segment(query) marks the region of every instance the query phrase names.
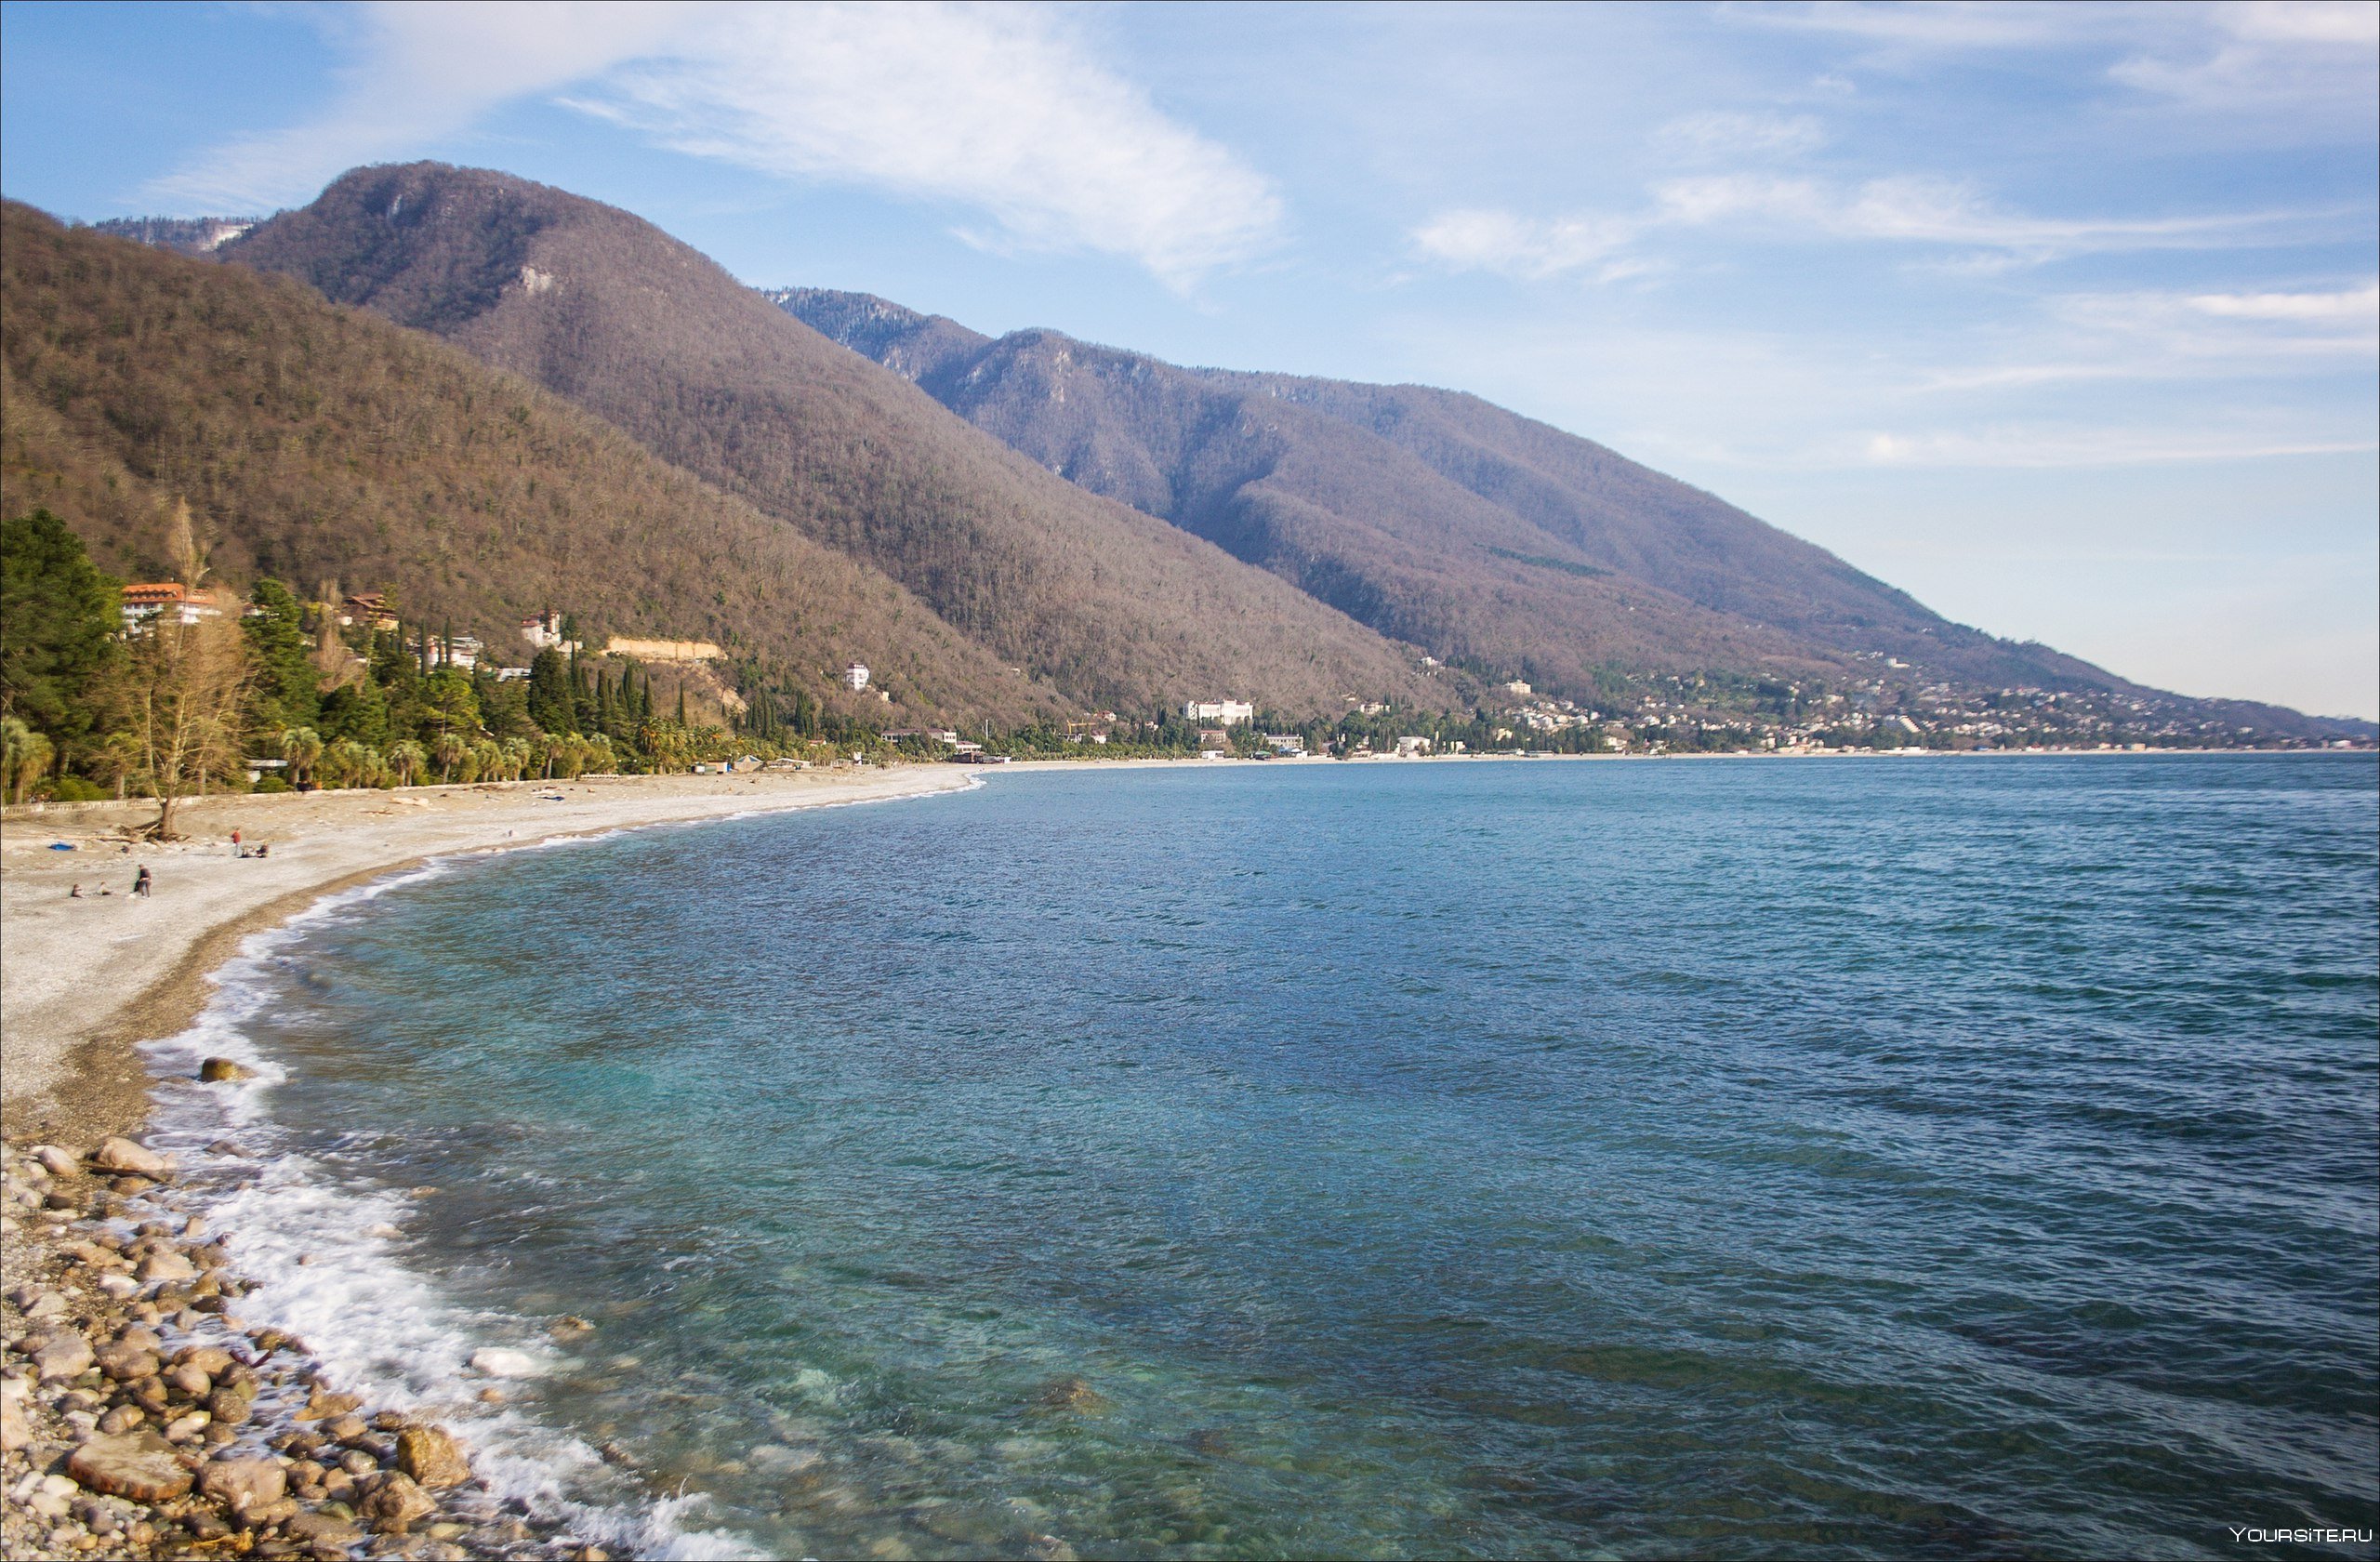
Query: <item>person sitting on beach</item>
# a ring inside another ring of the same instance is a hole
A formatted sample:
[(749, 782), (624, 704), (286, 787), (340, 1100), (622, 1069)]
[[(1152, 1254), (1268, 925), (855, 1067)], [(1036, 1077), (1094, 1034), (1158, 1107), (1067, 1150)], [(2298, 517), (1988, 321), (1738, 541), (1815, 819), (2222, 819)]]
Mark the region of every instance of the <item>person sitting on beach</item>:
[(84, 898), (79, 882), (74, 882), (70, 889), (70, 898)]
[(253, 854), (258, 858), (265, 858), (269, 853), (269, 842), (258, 844)]
[(132, 888), (132, 894), (142, 898), (149, 898), (152, 893), (152, 877), (149, 867), (144, 864), (139, 866)]

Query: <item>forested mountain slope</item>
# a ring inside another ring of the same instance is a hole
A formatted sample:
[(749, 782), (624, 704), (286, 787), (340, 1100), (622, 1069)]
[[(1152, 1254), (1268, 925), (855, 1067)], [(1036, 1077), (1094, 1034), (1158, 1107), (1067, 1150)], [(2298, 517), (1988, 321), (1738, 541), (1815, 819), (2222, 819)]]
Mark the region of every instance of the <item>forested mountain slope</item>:
[(549, 606), (574, 611), (591, 633), (712, 640), (821, 696), (850, 657), (866, 661), (912, 714), (1020, 721), (1064, 708), (1053, 690), (1026, 683), (892, 580), (694, 479), (562, 399), (427, 337), (328, 303), (298, 284), (61, 226), (28, 206), (7, 202), (0, 217), (0, 499), (9, 516), (44, 505), (70, 521), (104, 568), (136, 579), (167, 576), (165, 515), (183, 496), (216, 537), (216, 573), (234, 585), (278, 575), (306, 591), (328, 577), (353, 589), (389, 589), (414, 623), (483, 635), (497, 657), (526, 661), (518, 621)]
[(1137, 707), (1230, 694), (1289, 710), (1337, 709), (1346, 695), (1443, 703), (1444, 694), (1413, 673), (1410, 655), (1342, 613), (1165, 522), (1064, 482), (950, 413), (903, 377), (831, 344), (652, 225), (619, 210), (500, 174), (419, 164), (352, 171), (305, 209), (281, 214), (221, 248), (224, 260), (299, 279), (331, 298), (438, 335), (578, 403), (661, 456), (832, 548), (879, 568), (910, 588), (955, 628), (1085, 704)]
[(911, 378), (946, 405), (1073, 481), (1208, 536), (1385, 631), (1449, 657), (1474, 657), (1558, 689), (1582, 693), (1594, 669), (1724, 669), (1751, 673), (1911, 663), (1903, 680), (2098, 691), (2296, 730), (2306, 719), (2264, 706), (2186, 700), (2144, 688), (2043, 645), (2005, 642), (1940, 617), (1901, 591), (1715, 497), (1592, 443), (1455, 391), (1189, 368), (1035, 329), (995, 339), (867, 295), (787, 288), (766, 296), (829, 337)]

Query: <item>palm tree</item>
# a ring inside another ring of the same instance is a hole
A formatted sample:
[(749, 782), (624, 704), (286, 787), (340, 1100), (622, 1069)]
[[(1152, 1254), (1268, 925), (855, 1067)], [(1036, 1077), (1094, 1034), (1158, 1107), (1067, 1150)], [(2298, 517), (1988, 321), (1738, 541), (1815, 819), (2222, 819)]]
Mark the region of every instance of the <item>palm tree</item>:
[(509, 779), (522, 780), (534, 761), (534, 756), (531, 745), (525, 738), (516, 736), (504, 743), (505, 766)]
[(470, 745), (470, 759), (475, 779), (483, 780), (498, 778), (504, 755), (501, 747), (491, 738), (483, 738)]
[(442, 770), (442, 785), (451, 781), (455, 769), (469, 757), (469, 747), (459, 733), (450, 730), (440, 733), (434, 740), (434, 756)]
[(284, 730), (280, 745), (282, 757), (286, 761), (292, 787), (301, 785), (311, 778), (315, 765), (323, 754), (324, 746), (319, 733), (309, 727), (298, 727)]
[(357, 739), (343, 738), (329, 746), (320, 758), (320, 769), (325, 784), (335, 788), (361, 784), (371, 750)]
[(426, 765), (429, 757), (422, 745), (413, 739), (404, 739), (391, 746), (387, 754), (389, 767), (398, 786), (412, 786)]

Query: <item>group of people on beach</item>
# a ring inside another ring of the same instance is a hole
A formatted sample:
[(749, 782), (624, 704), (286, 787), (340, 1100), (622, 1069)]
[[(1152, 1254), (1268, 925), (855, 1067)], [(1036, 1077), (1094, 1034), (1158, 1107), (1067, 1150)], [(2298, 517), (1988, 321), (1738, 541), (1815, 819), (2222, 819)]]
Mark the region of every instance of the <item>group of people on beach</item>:
[[(269, 855), (270, 842), (261, 842), (250, 847), (243, 844), (241, 832), (236, 829), (231, 832), (230, 840), (235, 858), (265, 858)], [(132, 896), (146, 899), (152, 897), (153, 881), (150, 868), (144, 864), (139, 864), (129, 893)], [(70, 886), (70, 898), (86, 898), (79, 881)], [(99, 896), (112, 896), (113, 891), (103, 886), (98, 892)]]
[[(138, 866), (137, 873), (129, 893), (134, 896), (145, 899), (152, 895), (152, 880), (151, 872), (145, 863)], [(80, 884), (78, 880), (70, 886), (70, 898), (86, 898)], [(103, 886), (98, 892), (99, 896), (112, 896), (114, 892)]]

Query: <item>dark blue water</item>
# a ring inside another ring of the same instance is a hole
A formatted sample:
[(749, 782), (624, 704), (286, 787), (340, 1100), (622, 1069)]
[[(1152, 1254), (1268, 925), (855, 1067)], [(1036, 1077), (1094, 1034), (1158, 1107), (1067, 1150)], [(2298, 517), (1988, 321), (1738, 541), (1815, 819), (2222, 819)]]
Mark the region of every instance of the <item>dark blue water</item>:
[(762, 1552), (903, 1556), (2370, 1555), (2370, 1545), (2240, 1545), (2229, 1527), (2372, 1527), (2380, 1466), (2380, 778), (2367, 755), (1374, 766), (1006, 775), (969, 795), (660, 832), (469, 864), (329, 920), (268, 963), (252, 1037), (291, 1073), (268, 1101), (284, 1138), (357, 1191), (411, 1188), (399, 1251), (488, 1339), (532, 1344), (564, 1313), (598, 1327), (539, 1348), (552, 1370), (523, 1390), (536, 1417), (614, 1449), (613, 1490), (691, 1495), (681, 1520)]

